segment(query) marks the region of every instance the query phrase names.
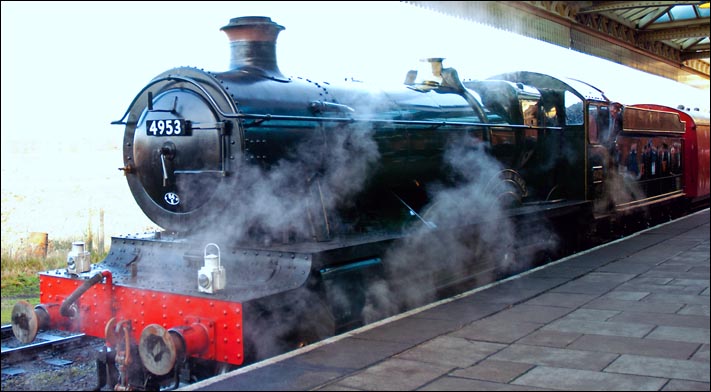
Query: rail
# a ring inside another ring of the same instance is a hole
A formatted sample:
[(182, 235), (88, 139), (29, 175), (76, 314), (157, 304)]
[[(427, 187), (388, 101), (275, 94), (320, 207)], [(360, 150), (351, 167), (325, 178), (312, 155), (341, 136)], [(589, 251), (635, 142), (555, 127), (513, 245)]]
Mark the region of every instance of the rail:
[(83, 343), (87, 336), (83, 333), (63, 336), (53, 334), (49, 331), (42, 332), (37, 335), (34, 342), (26, 344), (20, 344), (12, 346), (6, 345), (10, 340), (15, 339), (12, 330), (12, 325), (2, 325), (2, 349), (1, 353), (3, 362), (7, 361), (11, 363), (22, 361), (32, 357), (35, 354), (42, 351), (60, 346), (64, 346)]

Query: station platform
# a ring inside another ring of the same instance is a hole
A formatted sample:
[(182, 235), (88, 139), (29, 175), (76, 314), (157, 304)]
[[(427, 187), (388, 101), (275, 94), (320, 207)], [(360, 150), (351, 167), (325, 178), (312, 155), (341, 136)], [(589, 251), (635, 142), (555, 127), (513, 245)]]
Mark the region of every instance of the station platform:
[(710, 216), (708, 208), (696, 213), (503, 280), (305, 347), (186, 387), (180, 390), (325, 390), (334, 391), (357, 390), (612, 390), (710, 390), (709, 331)]

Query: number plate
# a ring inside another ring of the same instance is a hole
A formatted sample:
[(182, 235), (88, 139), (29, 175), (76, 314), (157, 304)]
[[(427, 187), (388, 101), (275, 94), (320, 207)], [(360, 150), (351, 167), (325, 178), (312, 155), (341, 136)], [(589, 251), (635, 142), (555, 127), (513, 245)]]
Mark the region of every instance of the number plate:
[(189, 136), (187, 125), (185, 120), (181, 119), (170, 119), (166, 120), (160, 119), (162, 120), (146, 120), (146, 130), (148, 136)]

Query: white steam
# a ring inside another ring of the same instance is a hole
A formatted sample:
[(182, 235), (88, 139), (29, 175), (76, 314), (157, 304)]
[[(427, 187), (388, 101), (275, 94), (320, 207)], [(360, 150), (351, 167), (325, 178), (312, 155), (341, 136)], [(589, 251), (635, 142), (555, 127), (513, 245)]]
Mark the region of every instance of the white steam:
[(297, 239), (304, 240), (323, 235), (326, 227), (334, 224), (334, 210), (348, 205), (358, 193), (364, 189), (373, 166), (379, 160), (379, 152), (369, 129), (353, 126), (336, 129), (330, 129), (322, 133), (317, 130), (280, 160), (268, 168), (253, 164), (243, 163), (235, 171), (236, 193), (218, 197), (225, 207), (216, 218), (223, 223), (225, 214), (229, 214), (229, 225), (218, 227), (218, 232), (204, 232), (200, 234), (209, 238), (213, 235), (237, 242), (252, 241), (257, 238), (266, 245), (274, 241), (288, 242)]
[[(462, 138), (454, 141), (445, 154), (445, 161), (459, 181), (454, 187), (432, 186), (431, 203), (423, 209), (422, 217), (426, 222), (412, 228), (411, 232), (383, 256), (388, 282), (378, 282), (370, 287), (363, 315), (364, 321), (369, 322), (435, 300), (443, 286), (461, 283), (470, 288), (493, 280), (499, 272), (506, 271), (513, 262), (524, 263), (528, 260), (516, 260), (514, 249), (516, 230), (506, 213), (512, 190), (503, 180), (501, 174), (505, 167), (486, 152), (483, 143), (471, 138)], [(519, 254), (523, 259), (529, 255)]]

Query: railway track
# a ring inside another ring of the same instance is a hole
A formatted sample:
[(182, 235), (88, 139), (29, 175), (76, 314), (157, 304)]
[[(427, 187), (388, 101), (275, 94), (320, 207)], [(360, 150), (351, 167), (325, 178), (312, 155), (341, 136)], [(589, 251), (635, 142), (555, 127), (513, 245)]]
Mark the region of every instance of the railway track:
[(103, 346), (100, 340), (87, 335), (54, 330), (41, 331), (32, 343), (23, 344), (15, 338), (10, 325), (1, 326), (2, 338), (2, 385), (1, 390), (28, 391), (55, 390), (77, 391), (86, 390), (96, 390), (96, 354)]
[(68, 348), (72, 348), (86, 343), (85, 340), (87, 338), (85, 334), (73, 334), (61, 331), (46, 331), (38, 333), (36, 339), (31, 343), (23, 344), (16, 339), (13, 334), (11, 325), (2, 325), (1, 329), (2, 341), (2, 360), (3, 364), (11, 364), (23, 361), (36, 356), (40, 353), (48, 350), (61, 351)]

